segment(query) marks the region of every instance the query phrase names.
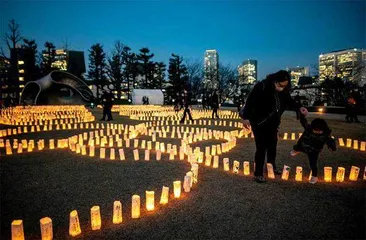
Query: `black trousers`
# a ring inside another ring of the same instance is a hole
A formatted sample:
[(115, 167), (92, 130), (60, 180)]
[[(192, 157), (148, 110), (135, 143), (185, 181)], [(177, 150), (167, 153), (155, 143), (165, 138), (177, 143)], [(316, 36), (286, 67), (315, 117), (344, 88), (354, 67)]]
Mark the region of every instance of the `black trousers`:
[(276, 126), (268, 126), (266, 127), (261, 127), (253, 129), (255, 140), (256, 147), (255, 160), (255, 169), (254, 176), (263, 176), (263, 171), (265, 159), (267, 153), (267, 162), (272, 164), (275, 171), (277, 165), (275, 164), (276, 158), (277, 143), (278, 139), (278, 134), (277, 136), (278, 131)]
[(213, 119), (215, 115), (217, 117), (215, 118), (219, 118), (217, 111), (218, 111), (218, 108), (213, 108), (212, 117)]
[(106, 115), (108, 118), (107, 120), (113, 120), (112, 115), (111, 108), (109, 107), (103, 107), (103, 115), (102, 120), (105, 120)]
[(193, 122), (193, 119), (191, 115), (191, 114), (190, 110), (187, 106), (184, 110), (183, 116), (180, 122), (183, 123), (185, 120), (187, 113), (191, 122), (192, 120)]
[(317, 163), (318, 161), (319, 153), (315, 152), (315, 153), (310, 152), (306, 155), (308, 155), (309, 162), (312, 173), (311, 175), (315, 177), (317, 177), (318, 173)]

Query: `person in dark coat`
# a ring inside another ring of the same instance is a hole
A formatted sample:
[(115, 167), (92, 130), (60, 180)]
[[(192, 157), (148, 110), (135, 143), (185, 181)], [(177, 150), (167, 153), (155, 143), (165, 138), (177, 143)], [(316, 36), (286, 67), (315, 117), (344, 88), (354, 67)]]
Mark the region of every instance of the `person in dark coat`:
[[(249, 130), (251, 128), (254, 134), (256, 147), (255, 160), (255, 167), (254, 180), (260, 183), (267, 182), (266, 181), (263, 175), (263, 170), (266, 153), (267, 155), (267, 162), (272, 164), (275, 174), (279, 175), (283, 172), (279, 169), (278, 170), (275, 162), (276, 158), (276, 151), (278, 134), (278, 130), (283, 112), (288, 108), (295, 110), (297, 106), (291, 97), (289, 92), (290, 86), (290, 74), (286, 71), (282, 70), (272, 74), (268, 75), (265, 80), (257, 83), (249, 94), (245, 106), (240, 111), (240, 116), (243, 120), (243, 126)], [(306, 116), (308, 112), (306, 108), (300, 107), (300, 111)]]
[(184, 90), (183, 98), (183, 102), (184, 110), (183, 116), (180, 122), (180, 123), (184, 123), (187, 113), (190, 120), (191, 121), (193, 121), (193, 119), (191, 115), (191, 112), (189, 106), (190, 108), (190, 98), (188, 93), (187, 90)]
[[(297, 106), (301, 106), (301, 99), (299, 95), (299, 92), (296, 92), (296, 94), (294, 98), (294, 101)], [(296, 107), (296, 117), (298, 121), (300, 118), (300, 112), (298, 107)]]
[(102, 98), (103, 112), (103, 116), (101, 120), (104, 121), (106, 116), (108, 117), (107, 121), (109, 121), (113, 120), (112, 114), (111, 110), (113, 106), (113, 94), (108, 92), (104, 91)]
[(219, 106), (219, 97), (216, 91), (214, 91), (212, 96), (211, 99), (211, 106), (213, 111), (212, 112), (212, 118), (213, 120), (215, 115), (218, 120), (219, 118), (218, 113), (217, 113)]
[(301, 113), (300, 121), (305, 130), (298, 141), (296, 145), (294, 145), (293, 150), (290, 152), (291, 156), (295, 156), (301, 152), (305, 153), (308, 157), (312, 173), (309, 182), (314, 184), (318, 181), (317, 177), (318, 171), (317, 164), (319, 155), (323, 148), (326, 143), (328, 147), (331, 151), (336, 151), (336, 144), (335, 140), (331, 136), (331, 130), (328, 125), (324, 119), (316, 118), (309, 124), (305, 117)]

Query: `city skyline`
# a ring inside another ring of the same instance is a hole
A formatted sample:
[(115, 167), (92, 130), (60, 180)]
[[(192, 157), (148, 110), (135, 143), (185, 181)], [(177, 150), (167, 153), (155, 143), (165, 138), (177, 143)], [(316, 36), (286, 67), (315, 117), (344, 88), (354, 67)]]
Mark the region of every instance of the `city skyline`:
[[(103, 45), (106, 53), (110, 53), (115, 41), (120, 40), (135, 52), (144, 47), (148, 47), (155, 55), (155, 61), (163, 61), (167, 64), (171, 53), (179, 54), (186, 59), (203, 60), (203, 54), (208, 49), (216, 49), (220, 54), (220, 63), (236, 67), (247, 59), (258, 59), (258, 79), (263, 79), (267, 74), (288, 67), (317, 65), (319, 54), (347, 48), (365, 48), (365, 5), (365, 1), (339, 2), (284, 2), (280, 1), (252, 2), (163, 2), (109, 2), (105, 3), (95, 2), (33, 2), (3, 1), (0, 6), (6, 10), (2, 17), (2, 29), (7, 29), (7, 22), (14, 18), (21, 26), (22, 35), (27, 38), (35, 38), (39, 52), (43, 47), (45, 41), (52, 41), (58, 49), (62, 47), (63, 42), (68, 41), (71, 50), (84, 51), (86, 60), (90, 46), (98, 42)], [(64, 18), (56, 17), (59, 10)], [(54, 8), (58, 11), (46, 11)]]

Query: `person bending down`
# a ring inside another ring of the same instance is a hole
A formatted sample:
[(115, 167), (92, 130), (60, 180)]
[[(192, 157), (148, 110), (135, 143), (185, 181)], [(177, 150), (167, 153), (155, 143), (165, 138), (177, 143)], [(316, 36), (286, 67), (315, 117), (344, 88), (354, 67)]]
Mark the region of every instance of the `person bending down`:
[(309, 180), (310, 183), (315, 184), (318, 180), (317, 176), (318, 172), (317, 164), (319, 155), (323, 148), (326, 143), (328, 147), (331, 151), (336, 151), (336, 144), (335, 140), (331, 136), (331, 130), (328, 126), (327, 122), (323, 119), (318, 118), (314, 119), (310, 125), (305, 117), (302, 113), (300, 116), (300, 121), (305, 130), (299, 139), (297, 143), (293, 146), (293, 150), (289, 154), (294, 157), (301, 152), (305, 153), (308, 157), (312, 174), (311, 172), (311, 177)]

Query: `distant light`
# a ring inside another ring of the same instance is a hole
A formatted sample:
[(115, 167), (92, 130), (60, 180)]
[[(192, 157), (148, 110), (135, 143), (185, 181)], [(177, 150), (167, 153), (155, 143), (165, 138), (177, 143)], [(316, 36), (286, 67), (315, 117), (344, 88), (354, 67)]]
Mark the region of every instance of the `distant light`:
[(318, 112), (323, 113), (324, 109), (322, 108), (320, 108), (319, 107)]
[(357, 48), (354, 48), (354, 51), (357, 51)]

